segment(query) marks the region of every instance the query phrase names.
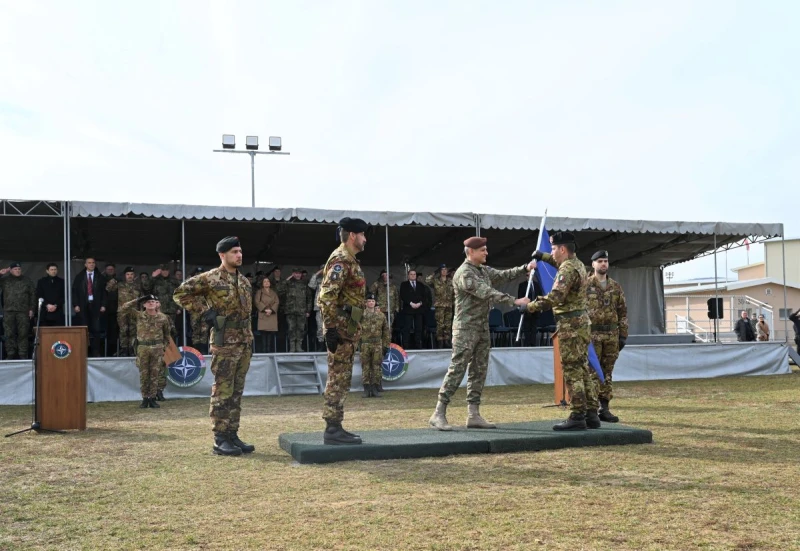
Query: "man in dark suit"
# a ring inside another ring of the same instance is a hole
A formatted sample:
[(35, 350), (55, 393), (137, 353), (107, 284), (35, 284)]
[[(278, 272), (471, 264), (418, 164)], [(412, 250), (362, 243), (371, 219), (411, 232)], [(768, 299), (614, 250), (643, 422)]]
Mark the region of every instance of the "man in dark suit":
[(46, 270), (46, 276), (38, 280), (36, 290), (36, 297), (44, 300), (40, 314), (41, 318), (40, 322), (41, 326), (65, 326), (64, 310), (65, 300), (65, 283), (63, 279), (58, 276), (58, 269), (56, 263), (48, 263)]
[(413, 349), (420, 349), (422, 341), (424, 304), (426, 303), (426, 292), (424, 284), (417, 281), (417, 272), (413, 269), (408, 271), (408, 280), (400, 284), (399, 294), (403, 323), (402, 328), (403, 346), (408, 349), (412, 349), (410, 338), (411, 328), (414, 327), (414, 342)]
[(90, 356), (95, 357), (101, 356), (101, 343), (103, 328), (103, 319), (106, 308), (106, 280), (96, 267), (95, 258), (87, 257), (85, 263), (85, 270), (77, 274), (73, 281), (72, 288), (72, 300), (75, 316), (75, 325), (83, 325), (88, 327), (90, 338)]

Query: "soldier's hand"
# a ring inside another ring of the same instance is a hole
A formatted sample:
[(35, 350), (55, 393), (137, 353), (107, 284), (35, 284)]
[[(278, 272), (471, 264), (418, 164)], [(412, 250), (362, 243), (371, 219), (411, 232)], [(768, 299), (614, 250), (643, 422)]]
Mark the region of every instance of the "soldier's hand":
[(102, 306), (100, 308), (100, 313), (104, 313), (106, 310), (106, 308)]
[(153, 272), (152, 273), (152, 277), (157, 277), (161, 275), (161, 269), (157, 269)]
[(625, 346), (626, 342), (626, 338), (622, 337), (619, 337), (619, 351), (623, 351), (622, 350)]
[(4, 269), (0, 269), (0, 275), (4, 275), (10, 271), (10, 268), (2, 268)]
[(308, 319), (310, 317), (310, 313), (306, 312), (306, 314), (305, 314)]
[(525, 307), (532, 301), (530, 299), (526, 297), (522, 297), (515, 300), (514, 303), (516, 306)]
[(532, 255), (532, 258), (535, 260), (542, 260), (543, 258), (543, 253), (537, 249), (537, 251), (536, 249)]
[(34, 316), (34, 314), (33, 310), (30, 310), (29, 313), (29, 317), (31, 320)]
[(81, 311), (79, 306), (75, 306), (74, 309), (74, 310), (76, 313), (80, 313), (80, 311)]
[(532, 260), (531, 262), (527, 264), (526, 269), (527, 272), (529, 272), (537, 267), (537, 262), (536, 260)]
[(339, 338), (338, 331), (334, 328), (329, 328), (326, 332), (324, 338), (328, 351), (334, 354), (338, 346), (339, 342)]

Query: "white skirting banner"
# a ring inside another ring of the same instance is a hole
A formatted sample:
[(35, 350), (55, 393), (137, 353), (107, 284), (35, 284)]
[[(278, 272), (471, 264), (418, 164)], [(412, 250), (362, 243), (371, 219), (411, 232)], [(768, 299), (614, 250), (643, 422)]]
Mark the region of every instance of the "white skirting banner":
[[(614, 381), (631, 381), (719, 377), (724, 376), (789, 374), (788, 349), (786, 343), (754, 343), (663, 345), (639, 345), (625, 347), (614, 370)], [(496, 348), (491, 350), (487, 386), (553, 383), (553, 352), (551, 347), (533, 348)], [(140, 399), (138, 370), (132, 358), (89, 358), (87, 399), (91, 402), (116, 401), (132, 401)], [(280, 359), (282, 372), (291, 367), (294, 360), (299, 370), (310, 360), (314, 361), (324, 385), (327, 375), (326, 355), (322, 353), (310, 354), (253, 355), (245, 386), (245, 396), (278, 395), (276, 359)], [(395, 381), (384, 381), (384, 389), (438, 389), (449, 366), (450, 350), (407, 351), (407, 372)], [(30, 361), (0, 361), (0, 405), (30, 405), (32, 397), (32, 370)], [(206, 367), (187, 366), (188, 379), (196, 384), (185, 387), (177, 386), (171, 378), (165, 391), (167, 398), (209, 397), (213, 378), (209, 366), (211, 357), (205, 357)], [(360, 358), (356, 355), (352, 386), (355, 391), (361, 387), (361, 373)], [(308, 376), (283, 376), (281, 380), (283, 384), (309, 381)], [(305, 392), (315, 391), (306, 387)]]

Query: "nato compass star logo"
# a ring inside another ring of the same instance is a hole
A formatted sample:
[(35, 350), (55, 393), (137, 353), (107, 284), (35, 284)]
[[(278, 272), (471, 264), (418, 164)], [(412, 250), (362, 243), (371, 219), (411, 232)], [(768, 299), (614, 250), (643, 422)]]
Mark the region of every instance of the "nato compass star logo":
[(56, 341), (51, 348), (51, 353), (58, 359), (65, 359), (70, 355), (72, 350), (70, 345), (65, 341)]
[(406, 372), (408, 368), (408, 358), (407, 354), (403, 348), (396, 344), (392, 343), (387, 354), (383, 360), (381, 365), (382, 371), (382, 379), (388, 381), (394, 381), (402, 377)]
[(205, 373), (205, 358), (199, 351), (191, 347), (180, 347), (181, 359), (169, 365), (167, 373), (167, 380), (173, 385), (180, 388), (186, 388), (191, 387), (199, 383), (202, 379)]

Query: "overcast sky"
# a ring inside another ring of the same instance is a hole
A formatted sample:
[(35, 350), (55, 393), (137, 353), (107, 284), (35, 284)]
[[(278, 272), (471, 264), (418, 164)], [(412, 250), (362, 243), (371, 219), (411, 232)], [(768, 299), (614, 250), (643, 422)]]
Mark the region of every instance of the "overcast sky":
[[(250, 158), (216, 153), (223, 133), (234, 133), (242, 146), (246, 134), (281, 136), (290, 155), (256, 160), (256, 202), (257, 206), (420, 211), (456, 211), (542, 215), (634, 219), (783, 222), (788, 236), (800, 236), (797, 207), (800, 166), (800, 32), (800, 2), (671, 1), (667, 2), (401, 1), (108, 2), (0, 1), (0, 197), (250, 206)], [(679, 279), (713, 274), (713, 263), (699, 261), (670, 268)], [(730, 268), (745, 263), (744, 249), (729, 256)], [(749, 260), (755, 260), (761, 247), (752, 247)]]

